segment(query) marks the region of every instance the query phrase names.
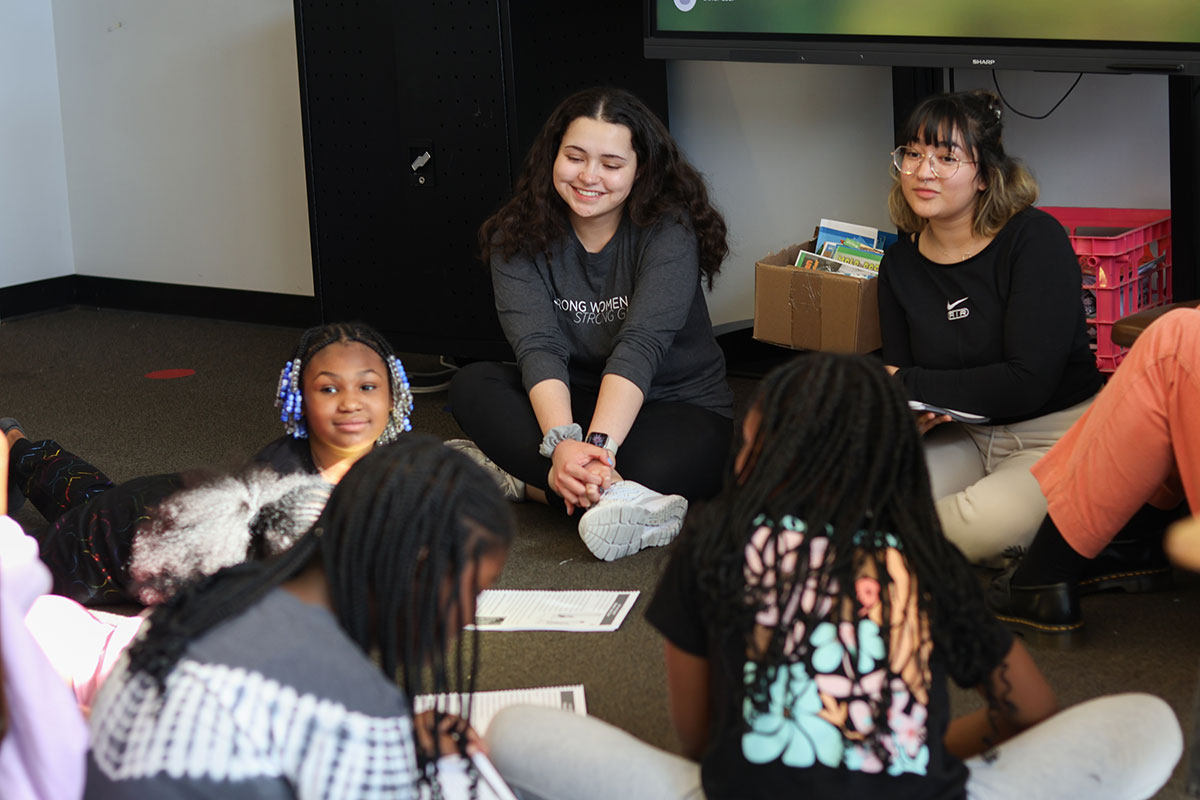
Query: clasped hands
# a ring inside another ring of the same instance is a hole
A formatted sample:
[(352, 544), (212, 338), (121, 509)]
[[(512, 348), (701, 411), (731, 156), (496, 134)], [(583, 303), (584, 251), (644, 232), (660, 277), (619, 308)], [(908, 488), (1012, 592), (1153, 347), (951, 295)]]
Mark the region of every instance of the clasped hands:
[(568, 439), (559, 443), (553, 451), (548, 478), (549, 488), (563, 498), (568, 514), (572, 514), (577, 507), (588, 508), (597, 502), (601, 494), (615, 482), (621, 480), (615, 469), (615, 457), (604, 448), (573, 439)]

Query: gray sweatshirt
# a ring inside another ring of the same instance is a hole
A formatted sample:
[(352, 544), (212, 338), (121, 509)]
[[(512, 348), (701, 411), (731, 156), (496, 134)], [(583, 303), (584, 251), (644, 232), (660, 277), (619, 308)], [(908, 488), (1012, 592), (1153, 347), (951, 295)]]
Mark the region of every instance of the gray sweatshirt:
[(505, 335), (516, 353), (526, 391), (545, 379), (558, 379), (571, 386), (597, 391), (603, 375), (614, 372), (639, 386), (647, 402), (687, 402), (732, 418), (732, 394), (727, 384), (723, 354), (715, 340), (700, 281), (696, 238), (689, 225), (668, 217), (645, 229), (635, 226), (625, 216), (612, 240), (598, 253), (588, 253), (573, 232), (551, 245), (549, 257), (519, 255), (507, 261), (493, 255), (491, 266), (498, 314)]

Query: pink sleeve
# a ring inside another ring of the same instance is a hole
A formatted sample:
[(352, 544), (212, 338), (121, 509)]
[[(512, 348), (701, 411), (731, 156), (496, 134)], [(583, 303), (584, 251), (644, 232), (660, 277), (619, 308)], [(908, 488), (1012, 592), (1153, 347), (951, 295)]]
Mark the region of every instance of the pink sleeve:
[(27, 610), (37, 596), (50, 588), (50, 575), (37, 556), (37, 543), (23, 533), (18, 525), (6, 516), (0, 516), (0, 656), (3, 660), (3, 689), (10, 714), (7, 734), (0, 743), (0, 781), (5, 797), (39, 800), (82, 797), (87, 745), (87, 727), (72, 695), (26, 628), (24, 618)]

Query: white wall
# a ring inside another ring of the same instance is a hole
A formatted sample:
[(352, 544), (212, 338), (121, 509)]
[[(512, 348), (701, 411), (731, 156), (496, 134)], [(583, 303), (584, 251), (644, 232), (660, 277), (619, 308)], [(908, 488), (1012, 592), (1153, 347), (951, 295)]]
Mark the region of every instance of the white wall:
[(681, 61), (668, 64), (668, 82), (671, 131), (694, 165), (708, 177), (715, 203), (725, 215), (730, 232), (731, 253), (707, 302), (715, 326), (753, 318), (754, 263), (764, 255), (808, 239), (822, 217), (890, 228), (886, 207), (888, 153), (892, 150), (891, 107), (891, 72), (889, 68)]
[[(741, 327), (753, 317), (753, 264), (765, 254), (808, 238), (820, 218), (827, 217), (891, 228), (886, 209), (888, 153), (892, 148), (891, 72), (888, 68), (680, 61), (671, 63), (668, 72), (672, 132), (695, 165), (709, 178), (715, 200), (729, 223), (732, 252), (708, 301), (715, 326)], [(1169, 175), (1167, 81), (1163, 77), (1085, 75), (1073, 93), (1047, 120), (1035, 121), (1006, 113), (1005, 143), (1008, 151), (1023, 158), (1039, 180), (1043, 205), (1169, 208)], [(1044, 113), (1062, 96), (1076, 76), (1055, 73), (998, 72), (1002, 92), (1017, 109), (1034, 114)], [(956, 71), (956, 90), (992, 85), (990, 71)]]
[(76, 272), (85, 275), (309, 295), (313, 292), (292, 0), (52, 0)]
[[(1170, 208), (1168, 80), (1165, 76), (1085, 74), (1073, 92), (1046, 120), (1031, 120), (1005, 109), (1004, 140), (1007, 151), (1024, 159), (1040, 183), (1040, 205), (1133, 208)], [(1068, 90), (1078, 74), (1001, 71), (995, 75), (1004, 98), (1017, 110), (1035, 116), (1048, 112)], [(996, 91), (990, 71), (960, 70), (955, 73), (955, 89), (985, 88)]]
[(55, 58), (55, 45), (50, 0), (26, 0), (4, 5), (4, 21), (0, 28), (0, 288), (73, 273), (73, 266), (62, 126)]
[[(0, 108), (21, 110), (0, 116), (0, 287), (75, 272), (88, 275), (312, 295), (312, 284), (292, 0), (22, 0), (0, 29)], [(737, 323), (752, 318), (753, 264), (762, 255), (806, 238), (821, 216), (886, 226), (887, 153), (892, 147), (890, 70), (886, 68), (681, 61), (668, 64), (672, 130), (692, 161), (706, 174), (730, 226), (732, 253), (709, 301), (714, 323)], [(1085, 75), (1077, 89), (1047, 121), (1005, 116), (1008, 150), (1025, 158), (1042, 184), (1042, 204), (1164, 208), (1169, 206), (1166, 78)], [(1005, 72), (998, 75), (1007, 98), (1021, 110), (1043, 113), (1067, 90), (1073, 75)], [(957, 71), (956, 89), (991, 84), (989, 71)]]

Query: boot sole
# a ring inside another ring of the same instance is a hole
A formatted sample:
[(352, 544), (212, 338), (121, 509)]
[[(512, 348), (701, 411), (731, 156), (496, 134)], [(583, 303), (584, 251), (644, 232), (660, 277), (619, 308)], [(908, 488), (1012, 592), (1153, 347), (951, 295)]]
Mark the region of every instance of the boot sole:
[(1165, 567), (1106, 574), (1079, 580), (1077, 587), (1080, 596), (1108, 591), (1124, 591), (1128, 593), (1145, 593), (1168, 590), (1174, 587), (1171, 568)]
[(638, 504), (602, 506), (588, 512), (580, 522), (579, 531), (582, 541), (596, 557), (606, 561), (611, 561), (637, 552), (644, 548), (669, 544), (679, 532), (688, 506), (686, 498), (676, 496), (666, 496), (650, 504)]
[(1030, 642), (1049, 649), (1074, 649), (1084, 644), (1085, 640), (1084, 624), (1082, 620), (1076, 623), (1056, 624), (1044, 624), (1021, 618), (995, 614), (996, 618), (1017, 635)]

